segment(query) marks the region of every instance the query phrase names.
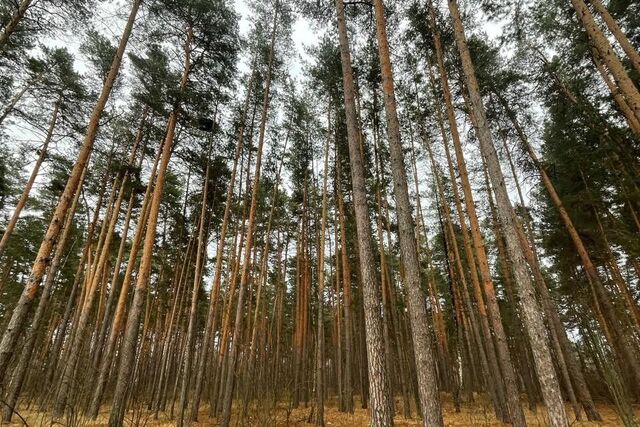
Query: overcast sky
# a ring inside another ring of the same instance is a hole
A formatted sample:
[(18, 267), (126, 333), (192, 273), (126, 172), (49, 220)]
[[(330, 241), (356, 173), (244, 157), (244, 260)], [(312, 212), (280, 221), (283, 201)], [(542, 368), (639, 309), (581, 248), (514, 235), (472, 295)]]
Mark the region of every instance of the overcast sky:
[[(295, 51), (295, 55), (291, 55), (292, 62), (290, 71), (293, 77), (297, 79), (302, 76), (302, 63), (301, 59), (306, 59), (309, 57), (305, 53), (305, 49), (318, 43), (320, 37), (318, 31), (314, 32), (310, 27), (310, 23), (304, 18), (297, 16), (296, 22), (294, 23), (292, 31), (292, 40), (294, 44)], [(247, 4), (247, 0), (234, 0), (235, 8), (238, 13), (241, 17), (239, 26), (241, 35), (246, 35), (250, 29), (250, 23), (248, 19), (250, 12)]]

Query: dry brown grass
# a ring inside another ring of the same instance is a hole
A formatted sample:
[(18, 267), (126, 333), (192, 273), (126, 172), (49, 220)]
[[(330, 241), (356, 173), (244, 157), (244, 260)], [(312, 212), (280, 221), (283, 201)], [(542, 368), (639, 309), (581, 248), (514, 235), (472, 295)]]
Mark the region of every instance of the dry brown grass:
[[(280, 404), (276, 410), (264, 410), (254, 407), (244, 420), (236, 416), (232, 421), (232, 426), (309, 426), (308, 422), (312, 410), (312, 406), (289, 409), (286, 404)], [(490, 404), (484, 399), (477, 399), (473, 404), (463, 404), (461, 412), (456, 413), (450, 399), (445, 397), (444, 402), (445, 426), (504, 426), (494, 416)], [(22, 408), (19, 412), (30, 427), (66, 426), (71, 427), (92, 427), (107, 426), (109, 407), (105, 406), (101, 410), (97, 421), (92, 421), (79, 417), (71, 423), (67, 420), (53, 421), (48, 414)], [(356, 427), (369, 425), (368, 411), (357, 404), (354, 414), (340, 413), (332, 400), (325, 409), (325, 426), (342, 427)], [(621, 423), (612, 406), (598, 403), (598, 408), (605, 421), (600, 423), (581, 421), (575, 421), (572, 411), (567, 407), (571, 427), (601, 427), (620, 426)], [(133, 422), (131, 413), (128, 414), (125, 425), (131, 427), (168, 427), (176, 424), (167, 415), (161, 413), (158, 420), (154, 420), (151, 414), (140, 411), (137, 415), (137, 422)], [(528, 426), (547, 426), (543, 408), (539, 408), (536, 414), (525, 409)], [(395, 416), (394, 425), (399, 427), (420, 426), (420, 420), (415, 417), (415, 408), (413, 408), (414, 419), (406, 419), (401, 415)], [(216, 426), (216, 420), (208, 417), (208, 408), (203, 408), (198, 422), (191, 425), (195, 427)], [(14, 417), (12, 424), (1, 424), (5, 426), (19, 426), (24, 425), (18, 417)], [(401, 413), (401, 401), (396, 399), (397, 413)], [(636, 414), (640, 416), (640, 411), (636, 408)]]

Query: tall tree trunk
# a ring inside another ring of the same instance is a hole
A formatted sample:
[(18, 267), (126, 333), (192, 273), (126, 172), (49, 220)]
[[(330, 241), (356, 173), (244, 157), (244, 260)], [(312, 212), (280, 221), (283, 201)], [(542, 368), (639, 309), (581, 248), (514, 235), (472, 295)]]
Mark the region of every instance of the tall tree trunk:
[(359, 122), (356, 111), (353, 75), (346, 24), (343, 0), (336, 0), (337, 20), (343, 79), (343, 86), (353, 193), (353, 201), (355, 213), (364, 307), (366, 351), (368, 360), (369, 390), (371, 406), (371, 427), (391, 426), (393, 422), (393, 410), (389, 387), (388, 373), (386, 371), (386, 357), (384, 353), (382, 320), (380, 316), (381, 308), (380, 288), (376, 277), (368, 208), (367, 203), (363, 157), (359, 145)]
[(324, 426), (324, 396), (325, 392), (324, 353), (324, 319), (323, 314), (325, 263), (325, 233), (327, 221), (327, 191), (328, 173), (329, 165), (328, 161), (329, 155), (329, 143), (331, 132), (331, 110), (329, 107), (327, 116), (328, 135), (324, 151), (324, 159), (323, 182), (322, 199), (321, 222), (318, 254), (318, 296), (316, 360), (316, 399), (317, 411), (315, 420), (315, 424), (319, 426)]
[[(342, 177), (341, 170), (341, 162), (339, 158), (336, 161), (337, 201), (339, 217), (340, 235), (340, 248), (342, 279), (344, 320), (345, 348), (344, 383), (344, 392), (343, 396), (345, 413), (353, 413), (354, 409), (352, 377), (353, 354), (352, 319), (353, 308), (352, 305), (351, 282), (351, 273), (350, 262), (347, 244), (347, 237), (344, 199), (341, 184)], [(336, 157), (338, 151), (336, 148)]]
[(430, 330), (426, 327), (428, 320), (424, 298), (422, 291), (414, 222), (409, 198), (405, 164), (400, 137), (400, 130), (396, 107), (394, 83), (386, 30), (386, 21), (383, 0), (374, 0), (378, 49), (383, 83), (384, 103), (387, 119), (389, 145), (398, 224), (398, 234), (402, 263), (404, 268), (408, 302), (418, 381), (419, 392), (424, 426), (442, 426), (443, 422), (434, 357), (431, 342)]
[[(334, 316), (335, 322), (334, 326), (335, 342), (335, 347), (336, 351), (335, 355), (337, 394), (337, 401), (338, 411), (342, 412), (346, 412), (345, 407), (343, 363), (343, 326), (341, 300), (340, 294), (341, 282), (341, 265), (339, 253), (341, 248), (339, 247), (340, 241), (338, 226), (339, 222), (339, 214), (336, 208), (334, 215), (334, 224), (336, 224), (334, 238), (335, 250), (334, 248), (335, 260), (335, 268), (334, 272), (335, 278), (334, 301)], [(334, 183), (334, 200), (337, 200), (337, 182), (338, 176), (336, 173)], [(339, 160), (337, 150), (334, 150), (335, 156), (336, 168)]]

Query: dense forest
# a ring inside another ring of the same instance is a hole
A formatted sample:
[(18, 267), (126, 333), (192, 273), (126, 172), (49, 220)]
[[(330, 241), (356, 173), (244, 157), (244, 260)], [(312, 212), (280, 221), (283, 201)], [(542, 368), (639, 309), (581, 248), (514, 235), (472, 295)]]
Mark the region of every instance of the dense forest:
[(640, 390), (640, 2), (632, 0), (3, 0), (0, 7), (0, 410), (3, 424), (80, 426), (221, 425), (502, 425), (638, 425)]

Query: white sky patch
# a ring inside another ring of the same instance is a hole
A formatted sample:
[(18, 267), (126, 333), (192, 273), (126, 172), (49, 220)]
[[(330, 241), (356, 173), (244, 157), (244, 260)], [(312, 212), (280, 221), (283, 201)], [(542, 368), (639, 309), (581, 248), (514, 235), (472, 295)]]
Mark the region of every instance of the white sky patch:
[(307, 19), (299, 17), (296, 21), (293, 27), (292, 37), (297, 54), (293, 60), (292, 66), (290, 71), (295, 78), (298, 79), (303, 76), (303, 64), (310, 61), (311, 57), (307, 54), (307, 49), (312, 46), (316, 46), (320, 40), (322, 32), (313, 32), (311, 28), (311, 24)]
[[(298, 82), (302, 79), (304, 75), (303, 71), (304, 63), (310, 61), (310, 56), (305, 52), (309, 47), (317, 45), (325, 31), (313, 31), (311, 22), (304, 17), (298, 16), (293, 24), (292, 31), (293, 52), (286, 52), (290, 57), (291, 61), (289, 71), (292, 77)], [(240, 35), (244, 37), (248, 34), (251, 29), (251, 22), (249, 18), (251, 13), (247, 0), (234, 0), (234, 7), (239, 16), (239, 27)], [(247, 58), (241, 58), (239, 65), (240, 71), (247, 72), (249, 68)]]
[(250, 22), (248, 18), (250, 14), (249, 8), (244, 0), (234, 0), (235, 8), (240, 17), (239, 26), (240, 33), (244, 36), (249, 32), (250, 28)]
[(500, 22), (491, 20), (485, 20), (484, 22), (483, 29), (491, 40), (495, 40), (502, 35), (505, 22), (503, 21)]

